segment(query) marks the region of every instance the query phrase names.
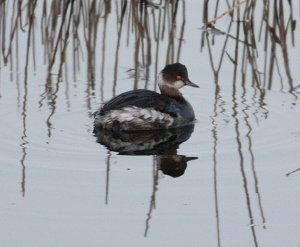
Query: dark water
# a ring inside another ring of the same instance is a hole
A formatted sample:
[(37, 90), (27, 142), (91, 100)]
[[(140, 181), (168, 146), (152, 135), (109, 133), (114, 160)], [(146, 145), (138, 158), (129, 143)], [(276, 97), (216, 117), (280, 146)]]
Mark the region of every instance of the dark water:
[[(76, 1), (72, 2), (54, 1), (22, 2), (20, 7), (18, 1), (1, 1), (0, 6), (0, 47), (0, 162), (0, 209), (1, 219), (0, 228), (1, 246), (296, 246), (300, 245), (300, 185), (300, 131), (299, 82), (300, 78), (299, 21), (299, 2), (277, 1), (277, 7), (271, 0), (265, 9), (260, 1), (241, 1), (241, 10), (235, 9), (233, 16), (227, 15), (221, 18), (210, 29), (202, 26), (216, 16), (228, 10), (227, 1), (209, 1), (205, 2), (187, 1), (140, 4), (134, 1)], [(133, 136), (111, 137), (99, 132), (93, 133), (93, 113), (102, 102), (122, 92), (136, 88), (156, 89), (156, 76), (165, 64), (179, 61), (187, 66), (191, 80), (199, 85), (201, 89), (185, 88), (181, 91), (194, 107), (197, 120), (194, 126), (185, 129)]]

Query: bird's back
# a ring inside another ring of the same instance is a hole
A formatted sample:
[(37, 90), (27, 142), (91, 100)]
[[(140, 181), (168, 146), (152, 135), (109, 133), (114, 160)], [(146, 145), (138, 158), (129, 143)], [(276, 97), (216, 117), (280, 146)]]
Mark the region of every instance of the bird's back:
[(113, 98), (104, 104), (96, 114), (95, 121), (95, 126), (107, 129), (119, 129), (127, 131), (133, 130), (152, 129), (157, 129), (174, 127), (183, 123), (191, 122), (194, 118), (194, 113), (192, 108), (188, 102), (182, 97), (173, 98), (149, 90), (139, 89), (123, 93)]
[(120, 109), (124, 107), (134, 106), (140, 108), (153, 108), (159, 111), (165, 111), (165, 108), (171, 103), (171, 99), (153, 91), (142, 89), (136, 89), (138, 90), (134, 90), (126, 92), (125, 92), (113, 98), (104, 104), (100, 110), (100, 115), (105, 115), (108, 111)]

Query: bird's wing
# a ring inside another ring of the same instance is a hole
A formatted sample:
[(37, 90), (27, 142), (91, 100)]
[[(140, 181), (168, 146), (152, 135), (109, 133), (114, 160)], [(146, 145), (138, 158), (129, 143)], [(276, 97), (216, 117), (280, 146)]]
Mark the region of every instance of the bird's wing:
[[(133, 106), (139, 107), (142, 108), (153, 108), (156, 110), (168, 113), (168, 107), (171, 103), (172, 100), (167, 97), (164, 97), (164, 96), (153, 91), (141, 89), (138, 89), (123, 93), (113, 98), (104, 104), (100, 110), (100, 115), (103, 115), (108, 111), (116, 109), (120, 109), (124, 107)], [(173, 113), (171, 112), (170, 112), (171, 115)]]

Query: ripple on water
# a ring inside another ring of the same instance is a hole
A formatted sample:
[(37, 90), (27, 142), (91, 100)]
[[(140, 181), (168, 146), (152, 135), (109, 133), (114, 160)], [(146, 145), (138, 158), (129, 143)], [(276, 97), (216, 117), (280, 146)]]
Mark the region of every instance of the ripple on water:
[[(299, 114), (299, 107), (291, 95), (280, 92), (274, 92), (270, 91), (265, 103), (263, 106), (259, 106), (255, 100), (244, 98), (237, 98), (237, 107), (233, 108), (234, 103), (229, 100), (215, 103), (211, 102), (207, 105), (216, 106), (209, 109), (201, 107), (195, 109), (197, 117), (195, 132), (191, 142), (198, 147), (198, 152), (203, 153), (213, 152), (212, 146), (216, 146), (218, 152), (235, 153), (238, 148), (243, 149), (255, 149), (276, 152), (273, 150), (292, 148), (295, 143), (295, 133), (299, 132), (300, 120), (295, 124), (295, 114)], [(202, 101), (212, 101), (207, 97), (203, 96)]]
[[(52, 125), (51, 129), (47, 123), (48, 116), (43, 112), (29, 110), (24, 116), (20, 110), (16, 111), (12, 111), (8, 107), (1, 112), (1, 125), (6, 127), (0, 128), (1, 138), (0, 151), (1, 149), (1, 160), (10, 163), (18, 164), (23, 157), (25, 157), (25, 165), (30, 166), (54, 169), (86, 169), (89, 160), (97, 158), (103, 158), (104, 154), (96, 143), (92, 131), (92, 119), (87, 117), (86, 109), (80, 109), (75, 112), (59, 112), (54, 114), (51, 120)], [(96, 167), (91, 168), (96, 170)]]

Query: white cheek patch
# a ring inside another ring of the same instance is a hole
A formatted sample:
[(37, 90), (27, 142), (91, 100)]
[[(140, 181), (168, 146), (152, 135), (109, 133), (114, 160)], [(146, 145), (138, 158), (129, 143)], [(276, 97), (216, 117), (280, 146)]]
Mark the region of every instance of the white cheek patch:
[(179, 89), (183, 87), (185, 85), (183, 81), (182, 80), (179, 80), (175, 81), (175, 83), (171, 84), (172, 86), (173, 87), (177, 89)]
[(183, 81), (182, 80), (178, 80), (174, 82), (171, 83), (165, 80), (164, 79), (161, 73), (158, 76), (158, 85), (161, 87), (167, 87), (173, 89), (179, 89), (183, 87), (185, 85)]

